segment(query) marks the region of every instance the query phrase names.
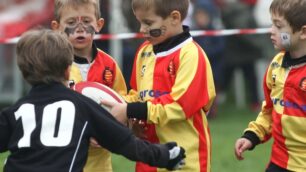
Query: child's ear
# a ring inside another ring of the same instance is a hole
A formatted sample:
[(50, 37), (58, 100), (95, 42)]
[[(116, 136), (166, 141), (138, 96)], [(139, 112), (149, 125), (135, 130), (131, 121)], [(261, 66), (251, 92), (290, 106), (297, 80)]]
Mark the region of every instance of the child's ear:
[(302, 25), (301, 32), (301, 39), (306, 40), (306, 25), (304, 25), (303, 27)]
[(52, 20), (51, 23), (51, 29), (54, 30), (58, 30), (60, 26), (60, 25), (56, 20)]
[(171, 19), (171, 23), (175, 25), (179, 23), (181, 23), (181, 15), (179, 11), (175, 10), (173, 11), (172, 11), (170, 15)]
[(101, 32), (99, 31), (103, 28), (104, 24), (104, 20), (105, 19), (101, 18), (97, 21), (97, 25), (96, 32)]
[(69, 80), (70, 76), (71, 66), (70, 64), (65, 71), (65, 77), (64, 75), (65, 79), (65, 80)]

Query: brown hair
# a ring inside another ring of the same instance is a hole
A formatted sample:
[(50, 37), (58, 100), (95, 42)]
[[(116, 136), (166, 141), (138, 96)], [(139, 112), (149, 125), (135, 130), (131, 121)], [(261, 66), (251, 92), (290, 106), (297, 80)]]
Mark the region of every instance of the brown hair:
[(18, 66), (25, 80), (32, 85), (43, 83), (62, 82), (66, 80), (65, 76), (65, 72), (72, 63), (73, 59), (73, 47), (67, 38), (65, 34), (57, 32), (47, 29), (42, 29), (40, 30), (35, 30), (29, 31), (23, 34), (17, 44), (17, 60)]
[(270, 7), (270, 12), (274, 14), (277, 14), (284, 17), (292, 28), (294, 33), (302, 28), (302, 26), (306, 25), (306, 0), (273, 0), (273, 1)]
[(61, 13), (62, 9), (65, 7), (69, 6), (74, 7), (86, 4), (92, 4), (95, 8), (95, 14), (97, 19), (99, 19), (101, 17), (100, 6), (99, 0), (55, 0), (54, 3), (54, 14), (55, 20), (59, 22), (60, 21)]
[(189, 4), (189, 0), (132, 0), (132, 7), (134, 11), (138, 9), (142, 9), (147, 10), (151, 8), (154, 8), (157, 15), (162, 17), (164, 19), (170, 15), (172, 11), (176, 10), (180, 12), (183, 21), (186, 18), (188, 10)]

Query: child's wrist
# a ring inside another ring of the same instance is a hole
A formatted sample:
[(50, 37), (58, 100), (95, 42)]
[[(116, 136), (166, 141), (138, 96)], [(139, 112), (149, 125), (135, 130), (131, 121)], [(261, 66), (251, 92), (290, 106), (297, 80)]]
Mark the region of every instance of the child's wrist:
[(134, 102), (136, 103), (127, 103), (127, 117), (130, 118), (128, 119), (135, 118), (139, 120), (146, 120), (147, 118), (147, 104), (145, 101), (144, 103), (138, 102)]
[(252, 147), (249, 148), (249, 150), (253, 150), (257, 144), (258, 145), (260, 143), (260, 139), (259, 138), (254, 132), (251, 131), (247, 131), (243, 134), (242, 138), (248, 139), (252, 144)]

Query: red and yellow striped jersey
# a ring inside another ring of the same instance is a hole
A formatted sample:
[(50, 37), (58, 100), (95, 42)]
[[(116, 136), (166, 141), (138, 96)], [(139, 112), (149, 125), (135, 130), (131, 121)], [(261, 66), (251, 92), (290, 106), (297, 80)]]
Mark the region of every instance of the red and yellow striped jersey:
[[(164, 143), (170, 141), (175, 141), (186, 150), (186, 165), (179, 171), (186, 172), (209, 172), (211, 159), (211, 145), (210, 134), (206, 114), (209, 110), (215, 97), (215, 88), (210, 64), (203, 49), (197, 44), (193, 40), (188, 31), (187, 31), (157, 46), (154, 46), (148, 42), (143, 43), (136, 54), (131, 80), (131, 85), (132, 89), (126, 99), (129, 103), (138, 101), (147, 102), (147, 121), (145, 134), (150, 142), (157, 143)], [(136, 167), (136, 171), (141, 172), (149, 172), (164, 171), (164, 169), (159, 169), (153, 168), (141, 163), (137, 163)]]
[(250, 123), (246, 131), (255, 133), (261, 142), (265, 142), (271, 135), (274, 139), (272, 150), (271, 161), (275, 164), (291, 171), (306, 171), (306, 56), (296, 59), (292, 59), (288, 53), (282, 52), (275, 56), (267, 70), (265, 75), (263, 87), (264, 87), (265, 101), (263, 102), (262, 109), (256, 120)]
[(117, 92), (122, 95), (126, 95), (127, 91), (127, 89), (124, 78), (120, 69), (114, 59), (106, 53), (99, 49), (97, 49), (94, 45), (93, 50), (93, 58), (92, 62), (88, 62), (86, 58), (75, 56), (70, 75), (70, 80), (72, 80), (76, 83), (83, 81), (92, 81), (101, 83), (113, 89)]
[[(83, 81), (92, 81), (101, 83), (108, 86), (113, 89), (117, 92), (122, 95), (126, 95), (127, 91), (125, 81), (120, 69), (116, 63), (111, 56), (102, 51), (98, 49), (94, 46), (93, 49), (93, 61), (89, 62), (84, 58), (79, 57), (75, 56), (74, 62), (72, 66), (70, 76), (70, 80), (72, 80), (76, 83)], [(109, 151), (105, 149), (92, 147), (90, 145), (89, 149), (87, 162), (83, 172), (96, 172), (100, 171), (107, 172), (112, 172), (111, 155)]]

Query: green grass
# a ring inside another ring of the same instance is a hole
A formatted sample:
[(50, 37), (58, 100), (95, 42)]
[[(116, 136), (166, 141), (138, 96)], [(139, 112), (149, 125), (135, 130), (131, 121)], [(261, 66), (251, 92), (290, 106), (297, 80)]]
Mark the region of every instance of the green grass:
[(270, 153), (271, 147), (271, 141), (265, 144), (257, 146), (253, 151), (248, 151), (244, 153), (245, 160), (241, 161), (236, 160), (234, 153), (234, 146), (236, 139), (242, 135), (243, 131), (251, 120), (255, 120), (257, 113), (252, 112), (247, 109), (243, 109), (239, 110), (234, 108), (233, 109), (234, 105), (226, 106), (219, 107), (217, 118), (209, 121), (210, 126), (211, 130), (212, 140), (212, 172), (235, 172), (240, 171), (255, 172), (264, 171), (265, 167), (269, 160)]
[[(246, 109), (236, 109), (234, 105), (230, 104), (226, 104), (219, 107), (217, 116), (215, 119), (209, 120), (212, 138), (212, 172), (236, 172), (240, 171), (251, 172), (255, 172), (264, 171), (265, 167), (269, 160), (271, 144), (271, 141), (263, 145), (260, 145), (255, 148), (255, 150), (245, 152), (245, 160), (241, 161), (236, 160), (234, 154), (234, 146), (236, 139), (240, 137), (248, 122), (255, 119), (257, 114)], [(128, 160), (121, 156), (113, 155), (113, 164), (114, 172), (134, 172), (134, 163)], [(0, 157), (0, 162), (4, 162), (6, 154), (2, 154)], [(0, 167), (4, 164), (0, 163)]]
[(7, 158), (7, 153), (2, 153), (4, 154), (0, 154), (0, 168), (1, 172), (2, 172), (3, 167), (6, 156)]
[[(244, 155), (245, 159), (241, 161), (236, 160), (234, 153), (234, 146), (236, 139), (240, 137), (250, 120), (255, 120), (257, 113), (252, 112), (246, 108), (242, 109), (236, 109), (234, 105), (230, 104), (226, 104), (219, 107), (217, 113), (217, 118), (209, 120), (212, 138), (212, 172), (236, 172), (240, 171), (247, 172), (255, 172), (264, 171), (265, 167), (269, 160), (270, 153), (271, 147), (271, 141), (265, 144), (257, 146), (253, 151), (247, 151)], [(115, 155), (113, 156), (114, 168), (114, 172), (132, 172), (134, 163), (129, 162), (125, 158), (120, 156)]]

